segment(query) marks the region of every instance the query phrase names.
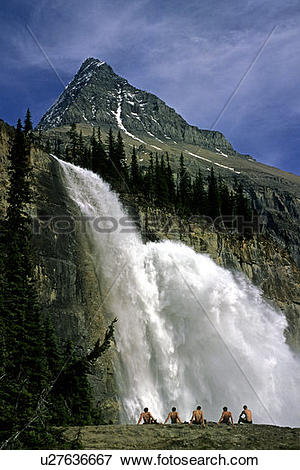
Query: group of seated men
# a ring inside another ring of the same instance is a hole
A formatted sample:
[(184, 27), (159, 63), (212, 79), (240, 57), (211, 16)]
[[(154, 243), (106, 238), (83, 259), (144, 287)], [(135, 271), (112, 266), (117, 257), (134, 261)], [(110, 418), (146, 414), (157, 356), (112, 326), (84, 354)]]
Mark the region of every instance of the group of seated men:
[[(193, 412), (189, 424), (201, 425), (205, 428), (206, 422), (201, 406), (197, 406), (197, 407)], [(144, 411), (141, 413), (137, 424), (140, 424), (143, 419), (143, 424), (158, 424), (156, 419), (152, 415), (148, 409), (149, 408), (144, 408)], [(252, 424), (252, 413), (245, 404), (242, 411), (239, 416), (238, 424), (242, 423), (245, 424)], [(234, 426), (233, 418), (231, 413), (225, 405), (222, 414), (217, 424), (225, 424)], [(165, 425), (170, 420), (173, 425), (178, 423), (183, 424), (175, 407), (174, 406), (169, 413), (164, 423)]]

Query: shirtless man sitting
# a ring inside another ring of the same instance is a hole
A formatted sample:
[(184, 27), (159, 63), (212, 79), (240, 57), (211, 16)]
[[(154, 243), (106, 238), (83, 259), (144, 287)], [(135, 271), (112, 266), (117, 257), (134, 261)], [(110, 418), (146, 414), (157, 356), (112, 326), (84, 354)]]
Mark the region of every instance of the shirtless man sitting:
[(148, 408), (144, 408), (144, 412), (142, 412), (139, 419), (137, 424), (141, 424), (140, 423), (142, 419), (144, 420), (143, 424), (151, 424), (156, 423), (156, 421), (153, 417), (151, 413), (149, 412)]
[(176, 411), (176, 407), (173, 407), (171, 412), (168, 415), (164, 423), (165, 424), (167, 423), (170, 418), (172, 424), (177, 424), (179, 422), (181, 424), (182, 424), (182, 420), (181, 422), (178, 412)]
[(246, 424), (252, 424), (252, 412), (248, 409), (247, 405), (245, 405), (243, 406), (243, 410), (241, 413), (239, 417), (238, 424), (242, 423)]
[(227, 406), (223, 407), (223, 411), (220, 419), (217, 424), (219, 424), (218, 425), (222, 423), (227, 424), (227, 425), (232, 424), (232, 426), (234, 426), (232, 414), (230, 411), (229, 412)]
[(194, 424), (197, 425), (202, 425), (202, 427), (205, 427), (205, 425), (203, 411), (201, 410), (201, 406), (197, 406), (197, 409), (193, 411), (193, 413), (190, 421), (190, 425)]

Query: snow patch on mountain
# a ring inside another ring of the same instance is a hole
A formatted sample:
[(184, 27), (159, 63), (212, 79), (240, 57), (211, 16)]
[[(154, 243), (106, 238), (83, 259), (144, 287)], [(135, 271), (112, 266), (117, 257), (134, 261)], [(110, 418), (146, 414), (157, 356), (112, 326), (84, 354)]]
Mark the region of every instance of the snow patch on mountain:
[(150, 146), (158, 150), (163, 150), (161, 148), (154, 145), (152, 145)]
[(228, 155), (224, 153), (218, 148), (216, 148), (216, 151), (223, 156), (226, 156), (224, 157), (228, 158)]
[(240, 174), (241, 172), (235, 170), (234, 168), (225, 166), (225, 165), (220, 164), (216, 162), (213, 163), (218, 166), (229, 170), (232, 171), (237, 174)]
[(150, 114), (150, 118), (157, 124), (160, 125), (158, 121), (152, 116)]
[(223, 165), (216, 162), (214, 162), (204, 157), (202, 157), (189, 151), (185, 150), (185, 152), (192, 156), (196, 157), (197, 158), (208, 162), (215, 165), (229, 170), (232, 171), (237, 174), (240, 174), (240, 172), (235, 170), (234, 168)]
[(122, 108), (122, 102), (123, 100), (121, 87), (119, 85), (118, 89), (117, 100), (117, 110), (116, 112), (112, 111), (111, 112), (115, 117), (119, 128), (125, 133), (132, 138), (144, 144), (146, 144), (145, 142), (132, 134), (127, 130), (123, 124), (121, 116)]

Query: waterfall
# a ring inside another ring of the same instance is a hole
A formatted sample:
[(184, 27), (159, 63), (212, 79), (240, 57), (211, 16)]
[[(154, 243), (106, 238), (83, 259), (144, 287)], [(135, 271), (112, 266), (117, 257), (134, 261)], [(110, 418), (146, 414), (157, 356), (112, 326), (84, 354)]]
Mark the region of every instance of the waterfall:
[(72, 201), (76, 204), (82, 216), (89, 218), (86, 234), (95, 268), (105, 299), (105, 310), (118, 318), (115, 336), (119, 359), (115, 365), (119, 396), (123, 411), (123, 422), (135, 423), (143, 407), (148, 407), (154, 416), (160, 420), (165, 419), (172, 406), (176, 406), (183, 421), (189, 419), (192, 411), (199, 403), (202, 407), (206, 418), (214, 421), (218, 419), (224, 406), (228, 406), (236, 420), (245, 403), (252, 410), (255, 423), (264, 423), (294, 426), (299, 425), (300, 417), (298, 394), (300, 382), (300, 362), (285, 342), (284, 331), (287, 325), (285, 317), (264, 301), (260, 291), (241, 274), (231, 272), (219, 266), (205, 254), (198, 254), (184, 244), (168, 241), (143, 243), (138, 232), (125, 227), (126, 212), (119, 201), (117, 196), (103, 180), (93, 173), (65, 162), (59, 161), (63, 183)]

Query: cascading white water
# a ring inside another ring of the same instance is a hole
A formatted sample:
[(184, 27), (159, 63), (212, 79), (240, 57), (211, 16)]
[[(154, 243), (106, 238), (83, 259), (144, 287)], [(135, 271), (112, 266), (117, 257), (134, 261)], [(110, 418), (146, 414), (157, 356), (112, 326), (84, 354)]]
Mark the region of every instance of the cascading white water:
[[(124, 231), (124, 223), (119, 222), (126, 214), (114, 192), (94, 173), (59, 160), (61, 167), (61, 177), (70, 197), (80, 209), (82, 215), (90, 218), (86, 235), (89, 239), (90, 251), (100, 283), (104, 286), (105, 308), (120, 320), (116, 324), (116, 341), (119, 357), (116, 369), (120, 400), (124, 410), (124, 422), (135, 423), (141, 410), (147, 406), (158, 420), (164, 419), (172, 406), (176, 406), (182, 420), (188, 420), (195, 405), (201, 404), (208, 420), (218, 420), (223, 406), (228, 406), (235, 419), (245, 402), (253, 412), (255, 422), (295, 426), (300, 424), (298, 397), (300, 381), (300, 362), (285, 343), (284, 332), (286, 325), (285, 317), (277, 312), (262, 299), (260, 291), (249, 283), (242, 275), (232, 273), (216, 264), (206, 255), (196, 253), (190, 248), (182, 244), (168, 241), (144, 244), (137, 232), (129, 233)], [(113, 227), (113, 220), (99, 221), (99, 217), (113, 218), (118, 224), (118, 228), (106, 233), (98, 228)]]

